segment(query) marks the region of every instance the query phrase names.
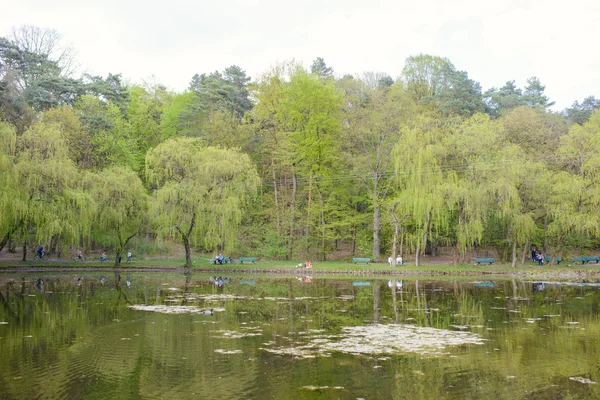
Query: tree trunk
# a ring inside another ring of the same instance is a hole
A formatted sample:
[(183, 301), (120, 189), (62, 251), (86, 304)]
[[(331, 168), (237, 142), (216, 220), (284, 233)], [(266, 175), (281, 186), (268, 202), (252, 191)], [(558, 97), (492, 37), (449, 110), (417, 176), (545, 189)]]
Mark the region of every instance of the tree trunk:
[(402, 230), (401, 234), (400, 245), (400, 249), (399, 253), (402, 257), (404, 260), (403, 253), (404, 255), (403, 250), (404, 233), (404, 230)]
[(397, 250), (396, 246), (397, 244), (398, 236), (400, 228), (400, 222), (396, 216), (394, 210), (398, 203), (395, 203), (390, 210), (390, 213), (392, 217), (394, 224), (394, 232), (392, 246), (392, 252), (391, 256), (392, 260), (391, 264), (393, 268), (394, 267), (396, 266)]
[(528, 253), (529, 253), (530, 242), (528, 238), (527, 241), (523, 249), (521, 260), (521, 264), (524, 264)]
[(22, 259), (22, 261), (26, 261), (27, 259), (27, 240), (25, 240), (23, 244)]
[(514, 268), (516, 267), (517, 259), (517, 243), (516, 239), (513, 240), (512, 253), (512, 268)]
[(183, 238), (183, 242), (185, 250), (185, 267), (192, 267), (191, 252), (189, 240), (189, 236), (184, 236)]
[(415, 266), (420, 266), (420, 241), (418, 241), (417, 244), (415, 255)]
[(277, 183), (276, 176), (274, 159), (272, 157), (271, 159), (271, 165), (273, 181), (274, 199), (275, 204), (276, 224), (276, 231), (278, 236), (281, 236), (281, 232), (280, 213), (278, 195)]
[(0, 243), (0, 252), (1, 252), (10, 239), (11, 233), (7, 233), (5, 237), (4, 237)]
[(321, 209), (321, 228), (322, 232), (321, 233), (322, 237), (321, 242), (321, 253), (322, 251), (321, 261), (325, 261), (326, 259), (326, 226), (324, 214), (324, 203), (322, 194), (321, 194), (319, 190), (319, 194)]
[(121, 262), (122, 250), (123, 252), (122, 248), (117, 247), (115, 251), (115, 261), (114, 265), (115, 267), (119, 267)]
[(459, 259), (459, 244), (458, 239), (454, 250), (453, 261), (453, 265), (456, 266), (458, 265)]
[(373, 257), (376, 261), (380, 258), (381, 254), (381, 211), (378, 204), (374, 203), (373, 218)]
[(306, 258), (310, 253), (310, 229), (311, 213), (312, 197), (313, 175), (312, 170), (309, 175), (309, 187), (308, 198), (307, 211), (306, 228), (305, 232), (306, 240)]
[(290, 219), (290, 228), (288, 242), (288, 256), (290, 260), (293, 259), (294, 233), (295, 227), (295, 210), (297, 190), (297, 181), (295, 172), (292, 168), (292, 191)]

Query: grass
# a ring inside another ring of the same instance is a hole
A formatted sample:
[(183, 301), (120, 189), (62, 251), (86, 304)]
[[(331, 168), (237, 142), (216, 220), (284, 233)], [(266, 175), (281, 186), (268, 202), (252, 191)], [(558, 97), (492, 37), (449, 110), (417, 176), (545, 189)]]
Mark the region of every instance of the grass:
[[(216, 272), (220, 273), (235, 272), (267, 273), (288, 273), (300, 275), (323, 274), (337, 275), (342, 274), (354, 275), (425, 276), (463, 275), (532, 276), (552, 276), (593, 275), (600, 274), (600, 264), (576, 265), (539, 266), (530, 262), (513, 268), (508, 264), (480, 265), (464, 264), (460, 265), (440, 264), (425, 264), (418, 267), (411, 263), (392, 268), (386, 263), (355, 264), (345, 261), (335, 261), (315, 262), (312, 269), (296, 268), (297, 261), (284, 261), (260, 260), (253, 264), (237, 264), (214, 265), (209, 263), (210, 257), (202, 256), (193, 256), (193, 269), (199, 272)], [(104, 262), (94, 260), (83, 262), (50, 260), (46, 261), (23, 261), (0, 259), (0, 269), (22, 269), (39, 267), (50, 269), (88, 268), (93, 269), (112, 269), (114, 261)], [(156, 259), (140, 260), (135, 259), (130, 263), (122, 262), (120, 269), (139, 268), (158, 268), (166, 270), (180, 268), (184, 265), (184, 258), (157, 258)]]

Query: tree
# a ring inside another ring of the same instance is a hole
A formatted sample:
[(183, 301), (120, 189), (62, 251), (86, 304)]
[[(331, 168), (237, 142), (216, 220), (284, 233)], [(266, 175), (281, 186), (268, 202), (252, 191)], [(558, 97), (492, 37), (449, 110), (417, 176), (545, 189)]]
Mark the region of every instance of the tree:
[(449, 59), (425, 54), (421, 54), (416, 56), (411, 56), (406, 59), (404, 67), (402, 71), (402, 79), (406, 85), (406, 89), (417, 103), (423, 101), (431, 100), (448, 86), (448, 73), (456, 69)]
[(436, 98), (439, 110), (446, 116), (456, 116), (469, 117), (478, 112), (484, 112), (486, 107), (482, 97), (481, 88), (479, 83), (469, 79), (467, 72), (451, 69), (448, 64), (446, 74), (448, 81), (448, 85), (436, 94)]
[(79, 239), (80, 235), (88, 233), (91, 226), (90, 199), (81, 189), (78, 173), (73, 163), (68, 157), (66, 144), (57, 125), (48, 125), (39, 121), (16, 140), (16, 155), (11, 177), (13, 184), (11, 191), (13, 194), (12, 203), (14, 219), (17, 227), (17, 233), (24, 242), (23, 256), (25, 260), (28, 237), (31, 233), (38, 242), (49, 242), (52, 238), (61, 237), (63, 245), (72, 243)]
[(593, 96), (589, 96), (583, 100), (581, 104), (577, 101), (572, 104), (571, 108), (566, 108), (563, 113), (570, 121), (577, 124), (582, 125), (587, 121), (595, 110), (600, 109), (600, 101)]
[(317, 57), (311, 65), (311, 73), (323, 80), (325, 80), (333, 77), (333, 68), (327, 66), (324, 59), (321, 57)]
[(251, 109), (252, 105), (250, 101), (247, 86), (251, 79), (240, 67), (234, 65), (227, 68), (221, 73), (217, 71), (209, 74), (194, 75), (189, 88), (195, 95), (195, 102), (193, 106), (193, 111), (205, 114), (218, 110), (234, 113), (238, 118), (242, 118), (245, 112)]
[(147, 180), (155, 190), (151, 209), (158, 232), (162, 235), (177, 238), (182, 241), (186, 254), (186, 267), (192, 267), (191, 245), (202, 244), (205, 249), (213, 249), (219, 245), (231, 250), (234, 244), (236, 229), (240, 222), (244, 208), (250, 198), (255, 192), (259, 183), (257, 174), (248, 156), (235, 151), (203, 146), (202, 140), (192, 138), (179, 138), (166, 141), (149, 151), (146, 157), (146, 172)]
[(90, 194), (95, 207), (95, 215), (92, 230), (96, 239), (105, 244), (113, 246), (115, 253), (115, 267), (120, 266), (120, 261), (128, 243), (138, 232), (147, 215), (147, 195), (140, 179), (134, 172), (122, 167), (112, 167), (97, 173), (88, 173), (86, 180), (86, 187)]
[(525, 104), (522, 98), (522, 90), (517, 87), (514, 80), (507, 82), (502, 88), (498, 89), (494, 87), (487, 90), (484, 94), (484, 98), (487, 104), (489, 112), (492, 117), (499, 117), (511, 109)]
[(330, 179), (338, 170), (340, 158), (340, 135), (341, 128), (340, 111), (343, 100), (342, 94), (335, 86), (333, 80), (323, 80), (299, 68), (292, 75), (289, 84), (284, 87), (284, 99), (281, 103), (280, 121), (289, 135), (290, 151), (288, 155), (290, 162), (304, 178), (308, 179), (305, 228), (306, 253), (310, 254), (312, 225), (321, 226), (321, 244), (324, 245), (324, 235), (326, 231), (326, 219), (324, 215), (325, 194), (321, 182)]
[(17, 211), (13, 206), (13, 200), (15, 197), (15, 191), (17, 187), (14, 181), (13, 168), (17, 135), (14, 127), (6, 123), (0, 122), (0, 251), (3, 249), (19, 226), (19, 220)]
[(398, 143), (402, 134), (401, 127), (416, 114), (416, 106), (401, 86), (396, 86), (388, 90), (384, 89), (371, 90), (363, 85), (359, 90), (347, 90), (344, 119), (347, 121), (343, 143), (344, 154), (352, 171), (352, 176), (356, 177), (367, 194), (372, 215), (373, 243), (372, 254), (375, 259), (379, 258), (381, 254), (382, 207), (392, 190), (393, 174), (393, 158), (391, 149)]
[(550, 102), (548, 97), (544, 94), (545, 86), (541, 84), (540, 80), (536, 77), (532, 77), (527, 79), (527, 84), (523, 95), (524, 101), (526, 105), (532, 108), (539, 108), (544, 111), (556, 103), (554, 102)]

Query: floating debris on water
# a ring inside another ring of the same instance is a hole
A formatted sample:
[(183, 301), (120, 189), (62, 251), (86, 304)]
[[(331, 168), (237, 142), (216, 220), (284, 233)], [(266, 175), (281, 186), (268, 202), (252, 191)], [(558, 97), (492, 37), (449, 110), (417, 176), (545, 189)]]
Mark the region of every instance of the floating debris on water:
[(208, 310), (204, 309), (194, 306), (177, 306), (155, 305), (133, 305), (128, 308), (140, 311), (146, 311), (162, 313), (169, 314), (195, 314), (212, 315), (214, 311), (223, 311), (223, 309), (214, 309)]
[(215, 349), (214, 351), (215, 353), (224, 354), (238, 354), (242, 353), (242, 350), (229, 350), (219, 349)]
[(212, 332), (221, 334), (221, 337), (224, 338), (233, 339), (237, 339), (245, 337), (260, 336), (262, 335), (262, 333), (258, 333), (248, 332), (244, 333), (235, 331), (225, 330), (216, 330)]
[(342, 390), (344, 389), (344, 387), (338, 386), (333, 387), (327, 386), (304, 386), (299, 389), (310, 390), (323, 390), (327, 389)]
[(294, 347), (265, 348), (263, 350), (276, 354), (300, 357), (315, 356), (328, 356), (334, 351), (352, 354), (386, 355), (406, 352), (437, 356), (447, 354), (446, 347), (469, 344), (481, 345), (485, 340), (475, 333), (398, 324), (389, 325), (380, 325), (345, 327), (340, 334), (323, 337), (322, 335), (317, 338), (309, 338), (306, 344), (295, 343)]
[(597, 384), (596, 382), (592, 381), (589, 379), (581, 377), (571, 377), (568, 379), (584, 384)]

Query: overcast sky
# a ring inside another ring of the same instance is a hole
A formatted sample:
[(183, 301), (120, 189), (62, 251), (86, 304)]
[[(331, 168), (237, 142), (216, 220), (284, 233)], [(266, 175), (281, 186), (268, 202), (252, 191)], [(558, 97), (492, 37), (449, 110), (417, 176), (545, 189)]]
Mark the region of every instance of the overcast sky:
[(0, 15), (0, 36), (6, 36), (14, 26), (31, 25), (56, 29), (77, 52), (77, 60), (83, 69), (92, 74), (122, 73), (128, 81), (135, 83), (154, 75), (163, 84), (178, 91), (184, 90), (194, 74), (223, 69), (233, 64), (240, 65), (253, 79), (279, 62), (294, 58), (308, 67), (316, 57), (323, 57), (339, 76), (367, 71), (385, 72), (397, 79), (408, 56), (425, 53), (449, 58), (458, 69), (467, 71), (471, 78), (480, 82), (484, 90), (500, 86), (513, 79), (522, 88), (528, 77), (537, 76), (546, 87), (546, 94), (556, 102), (555, 110), (559, 110), (590, 95), (600, 98), (600, 52), (597, 47), (600, 36), (600, 0), (445, 0), (307, 0), (294, 2), (283, 0), (168, 0), (98, 0), (94, 2), (83, 0), (20, 0), (2, 8)]

